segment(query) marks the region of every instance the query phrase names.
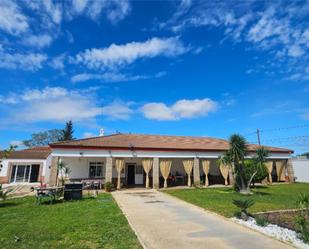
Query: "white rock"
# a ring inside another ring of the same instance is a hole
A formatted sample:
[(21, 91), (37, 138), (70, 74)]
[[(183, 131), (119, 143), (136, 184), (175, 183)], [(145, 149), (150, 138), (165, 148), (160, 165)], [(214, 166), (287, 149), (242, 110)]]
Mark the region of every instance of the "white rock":
[(257, 225), (255, 219), (250, 217), (247, 221), (235, 218), (230, 219), (237, 223), (244, 225), (262, 233), (280, 240), (283, 241), (288, 242), (292, 244), (296, 247), (303, 249), (309, 249), (309, 245), (304, 243), (304, 242), (297, 237), (297, 233), (295, 231), (275, 225), (271, 224), (268, 224), (268, 225), (264, 227)]

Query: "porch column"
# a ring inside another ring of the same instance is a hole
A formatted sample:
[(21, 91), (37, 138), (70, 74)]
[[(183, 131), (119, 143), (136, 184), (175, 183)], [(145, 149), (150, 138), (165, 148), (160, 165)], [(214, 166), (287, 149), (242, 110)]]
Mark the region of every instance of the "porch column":
[(111, 157), (107, 157), (106, 160), (105, 178), (105, 182), (112, 182), (112, 174), (113, 158)]
[(155, 189), (159, 189), (159, 159), (160, 158), (156, 157), (154, 158), (153, 159), (153, 188)]
[(295, 182), (294, 171), (292, 161), (290, 157), (287, 161), (287, 172), (289, 180), (289, 182), (293, 183)]
[(59, 157), (52, 157), (51, 164), (49, 180), (49, 182), (48, 182), (50, 186), (55, 186), (57, 184), (58, 172), (58, 167)]
[(199, 186), (200, 184), (200, 171), (199, 158), (194, 158), (193, 172), (193, 176), (194, 184), (195, 186)]

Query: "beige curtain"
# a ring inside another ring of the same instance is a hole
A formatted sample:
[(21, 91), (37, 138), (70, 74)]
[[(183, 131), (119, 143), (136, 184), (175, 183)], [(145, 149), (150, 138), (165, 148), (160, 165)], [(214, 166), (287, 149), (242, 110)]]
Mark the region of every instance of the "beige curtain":
[(161, 160), (160, 163), (160, 170), (162, 175), (164, 179), (164, 188), (167, 188), (167, 179), (169, 175), (171, 167), (172, 161), (170, 160)]
[(271, 161), (269, 161), (265, 163), (266, 168), (268, 173), (268, 183), (271, 184), (272, 184), (272, 175), (271, 175), (273, 167), (273, 162)]
[(202, 163), (202, 167), (205, 174), (205, 187), (209, 186), (208, 173), (209, 173), (210, 165), (210, 161), (208, 160), (203, 160)]
[(228, 185), (228, 179), (229, 169), (230, 167), (228, 165), (221, 163), (219, 167), (221, 173), (225, 181), (225, 185)]
[(124, 160), (122, 159), (116, 159), (115, 165), (116, 163), (116, 169), (118, 174), (117, 185), (117, 189), (120, 189), (121, 187), (121, 171), (123, 170), (124, 166)]
[(285, 167), (284, 167), (285, 165), (283, 161), (276, 161), (276, 167), (277, 179), (278, 183), (280, 181), (285, 181)]
[(188, 185), (190, 188), (191, 186), (191, 174), (193, 167), (193, 165), (194, 161), (192, 160), (184, 160), (182, 161), (186, 174), (187, 172), (188, 178), (187, 186)]
[(151, 159), (143, 159), (142, 161), (142, 165), (144, 170), (146, 174), (146, 188), (149, 188), (149, 173), (151, 169), (153, 164), (153, 160)]

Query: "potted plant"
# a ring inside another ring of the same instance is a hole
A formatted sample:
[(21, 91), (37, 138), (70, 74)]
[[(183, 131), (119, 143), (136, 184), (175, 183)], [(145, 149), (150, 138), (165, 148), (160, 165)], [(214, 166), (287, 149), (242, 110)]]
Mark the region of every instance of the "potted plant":
[(110, 182), (106, 182), (104, 185), (105, 191), (107, 192), (111, 192), (112, 191), (114, 187), (112, 183)]

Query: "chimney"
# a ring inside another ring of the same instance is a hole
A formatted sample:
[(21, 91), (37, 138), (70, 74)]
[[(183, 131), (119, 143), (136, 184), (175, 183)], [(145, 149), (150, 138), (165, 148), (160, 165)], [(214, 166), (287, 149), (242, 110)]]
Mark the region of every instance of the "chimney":
[(104, 129), (102, 127), (99, 132), (99, 136), (104, 136)]

